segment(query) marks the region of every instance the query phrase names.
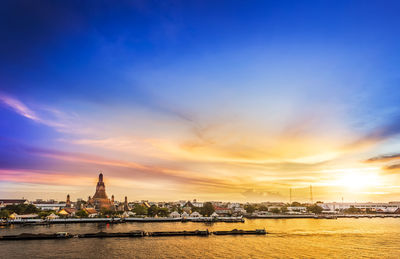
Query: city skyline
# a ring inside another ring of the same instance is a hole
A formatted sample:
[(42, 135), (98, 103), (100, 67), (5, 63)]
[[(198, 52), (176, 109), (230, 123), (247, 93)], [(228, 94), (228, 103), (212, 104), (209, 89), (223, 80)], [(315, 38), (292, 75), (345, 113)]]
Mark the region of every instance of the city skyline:
[(6, 37), (0, 45), (0, 198), (63, 199), (68, 192), (74, 200), (92, 195), (98, 171), (105, 174), (108, 193), (119, 199), (166, 201), (184, 200), (256, 202), (267, 201), (288, 201), (290, 188), (293, 193), (292, 201), (310, 201), (309, 188), (312, 184), (314, 201), (400, 201), (400, 108), (399, 71), (400, 19), (397, 13), (399, 2), (387, 1), (384, 6), (376, 1), (347, 1), (298, 3), (294, 1), (274, 2), (265, 1), (243, 2), (182, 1), (157, 5), (144, 1), (112, 3), (41, 2), (37, 3), (5, 1), (0, 9), (0, 33)]

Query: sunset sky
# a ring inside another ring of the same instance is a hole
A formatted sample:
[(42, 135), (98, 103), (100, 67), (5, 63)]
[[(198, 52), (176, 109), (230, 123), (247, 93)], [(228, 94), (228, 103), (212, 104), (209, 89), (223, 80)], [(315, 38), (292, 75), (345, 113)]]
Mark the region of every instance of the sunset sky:
[(293, 200), (309, 201), (309, 185), (313, 188), (314, 201), (390, 201), (400, 201), (400, 1), (117, 1), (10, 1), (0, 2), (0, 198), (64, 199), (68, 192), (73, 200), (94, 194), (98, 172), (104, 172), (107, 193), (119, 199), (167, 201), (185, 199), (237, 201), (289, 201), (289, 189), (292, 188)]

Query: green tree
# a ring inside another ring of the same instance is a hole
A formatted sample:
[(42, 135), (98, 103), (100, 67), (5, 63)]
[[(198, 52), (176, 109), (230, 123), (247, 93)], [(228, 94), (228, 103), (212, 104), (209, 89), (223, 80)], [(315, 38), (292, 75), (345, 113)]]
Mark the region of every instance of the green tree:
[(16, 205), (8, 205), (4, 208), (7, 209), (10, 213), (14, 213), (14, 212), (21, 215), (24, 214), (29, 214), (36, 213), (40, 212), (40, 209), (39, 209), (35, 206), (32, 204), (20, 204)]
[(278, 208), (272, 208), (271, 211), (272, 213), (277, 214), (281, 212), (282, 211)]
[(214, 213), (215, 209), (211, 202), (205, 202), (199, 213), (203, 215), (204, 216), (210, 216)]
[(281, 208), (281, 212), (283, 213), (287, 213), (288, 211), (288, 210), (286, 206), (285, 206)]
[(244, 210), (245, 209), (247, 213), (253, 213), (256, 209), (257, 208), (253, 205), (251, 204), (247, 204), (244, 206)]
[(88, 213), (84, 210), (80, 210), (76, 212), (75, 215), (81, 218), (87, 218), (88, 217)]
[(6, 209), (2, 209), (1, 211), (0, 209), (0, 219), (7, 219), (11, 213), (10, 212), (10, 211)]
[(259, 211), (268, 211), (268, 208), (264, 205), (260, 205), (258, 208)]
[(181, 207), (177, 205), (172, 205), (171, 210), (171, 212), (176, 211), (181, 214), (183, 211)]
[(323, 210), (323, 208), (315, 204), (312, 205), (308, 207), (307, 206), (307, 211), (315, 214), (320, 214)]
[(133, 212), (137, 215), (146, 215), (148, 214), (148, 210), (146, 206), (139, 204), (135, 204), (133, 210), (132, 208), (132, 212)]
[(158, 216), (163, 217), (168, 217), (169, 213), (169, 210), (166, 208), (159, 208), (157, 214)]
[(101, 211), (101, 215), (106, 216), (112, 216), (116, 213), (115, 212), (111, 210), (106, 208), (102, 208)]
[(158, 208), (156, 205), (151, 205), (149, 209), (148, 207), (148, 210), (147, 215), (150, 217), (154, 217), (156, 214), (157, 216)]
[(50, 215), (52, 213), (54, 213), (54, 211), (43, 211), (43, 210), (38, 213), (39, 218), (42, 218), (43, 219)]
[(293, 202), (291, 203), (291, 207), (299, 207), (303, 205), (301, 203), (294, 201), (296, 202)]
[(361, 209), (353, 207), (351, 207), (349, 208), (344, 210), (345, 213), (360, 213), (361, 211)]

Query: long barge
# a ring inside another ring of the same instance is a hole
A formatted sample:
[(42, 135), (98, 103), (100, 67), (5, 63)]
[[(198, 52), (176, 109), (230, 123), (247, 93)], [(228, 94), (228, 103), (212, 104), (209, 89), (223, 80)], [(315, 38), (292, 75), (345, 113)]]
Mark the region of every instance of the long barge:
[(72, 235), (66, 232), (57, 232), (59, 233), (50, 234), (46, 234), (40, 233), (36, 234), (30, 233), (24, 233), (17, 235), (0, 236), (0, 241), (5, 240), (36, 240), (55, 239), (65, 239), (74, 237), (74, 235)]
[(133, 231), (129, 232), (102, 232), (92, 233), (80, 234), (76, 235), (76, 237), (81, 238), (102, 238), (121, 237), (143, 237), (147, 234), (143, 231)]
[(71, 234), (67, 232), (59, 232), (52, 234), (45, 234), (41, 233), (37, 234), (28, 233), (24, 233), (17, 235), (0, 236), (0, 241), (15, 240), (33, 240), (56, 239), (83, 238), (104, 238), (127, 237), (151, 237), (184, 236), (208, 236), (212, 234), (215, 235), (264, 235), (268, 233), (264, 229), (248, 230), (242, 230), (234, 229), (229, 231), (215, 231), (211, 232), (207, 230), (181, 231), (171, 231), (149, 232), (142, 231), (140, 230), (128, 232), (101, 232), (93, 233), (75, 234)]
[(177, 231), (159, 232), (148, 232), (147, 235), (150, 236), (207, 236), (211, 233), (207, 230), (203, 231), (199, 230), (194, 230), (196, 231)]
[(212, 233), (215, 235), (263, 235), (267, 234), (266, 230), (265, 229), (247, 230), (243, 230), (233, 229), (235, 230), (227, 231), (213, 231)]

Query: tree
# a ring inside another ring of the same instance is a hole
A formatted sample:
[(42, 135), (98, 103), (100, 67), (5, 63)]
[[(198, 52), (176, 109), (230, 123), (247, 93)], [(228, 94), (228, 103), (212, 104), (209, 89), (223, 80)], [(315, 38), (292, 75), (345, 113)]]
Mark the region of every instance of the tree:
[(353, 207), (351, 207), (349, 208), (344, 210), (345, 213), (360, 213), (361, 211), (361, 209)]
[(6, 209), (2, 209), (1, 211), (0, 209), (0, 219), (5, 219), (9, 217), (10, 213), (11, 212)]
[(158, 208), (156, 205), (151, 205), (149, 209), (148, 207), (147, 215), (150, 217), (154, 217), (156, 214), (157, 216)]
[(259, 211), (268, 211), (268, 207), (264, 205), (260, 205), (258, 208)]
[(74, 214), (77, 216), (81, 218), (85, 218), (88, 217), (88, 213), (84, 210), (83, 211), (82, 209), (78, 211)]
[(256, 209), (254, 205), (250, 204), (246, 204), (244, 207), (244, 209), (245, 209), (247, 213), (253, 213)]
[(302, 206), (301, 203), (297, 202), (292, 202), (291, 205), (293, 207), (298, 207)]
[(307, 211), (315, 214), (320, 214), (323, 210), (323, 208), (315, 204), (312, 205), (308, 207), (307, 206)]
[(106, 208), (102, 208), (101, 210), (101, 214), (104, 216), (112, 216), (116, 213), (115, 212), (111, 210)]
[(210, 216), (214, 213), (215, 209), (211, 202), (205, 202), (203, 205), (203, 206), (200, 211), (200, 213), (204, 216)]
[(167, 217), (169, 214), (169, 210), (166, 208), (159, 208), (157, 214), (158, 216), (163, 217)]
[(29, 214), (36, 213), (40, 212), (40, 209), (39, 209), (35, 206), (32, 204), (19, 204), (17, 205), (8, 205), (4, 208), (7, 209), (10, 213), (23, 214)]
[(172, 205), (171, 210), (172, 211), (176, 211), (181, 214), (183, 211), (181, 207), (176, 205)]
[(146, 215), (148, 214), (148, 210), (147, 207), (144, 206), (140, 204), (135, 204), (133, 209), (132, 211), (137, 215)]
[(48, 216), (52, 213), (54, 213), (54, 211), (40, 211), (38, 214), (39, 218), (43, 218), (42, 219), (47, 217)]
[(271, 211), (272, 213), (277, 214), (281, 212), (282, 211), (278, 208), (272, 208)]
[(281, 208), (281, 212), (283, 213), (287, 213), (288, 211), (288, 210), (286, 206), (285, 206)]

